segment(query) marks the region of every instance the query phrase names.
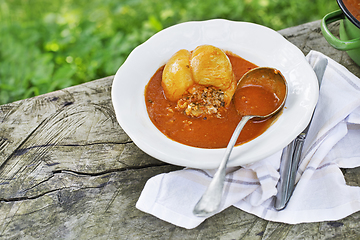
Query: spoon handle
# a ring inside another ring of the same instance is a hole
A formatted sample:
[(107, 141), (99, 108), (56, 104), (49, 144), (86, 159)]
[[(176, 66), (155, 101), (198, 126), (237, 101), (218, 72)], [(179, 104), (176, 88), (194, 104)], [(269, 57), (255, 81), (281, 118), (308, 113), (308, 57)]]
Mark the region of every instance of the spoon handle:
[(195, 216), (202, 217), (206, 217), (217, 211), (220, 206), (221, 201), (222, 197), (225, 177), (227, 163), (233, 148), (241, 131), (248, 120), (255, 116), (244, 116), (238, 124), (232, 135), (232, 136), (228, 144), (223, 158), (218, 169), (215, 174), (207, 189), (203, 195), (195, 206), (193, 212)]

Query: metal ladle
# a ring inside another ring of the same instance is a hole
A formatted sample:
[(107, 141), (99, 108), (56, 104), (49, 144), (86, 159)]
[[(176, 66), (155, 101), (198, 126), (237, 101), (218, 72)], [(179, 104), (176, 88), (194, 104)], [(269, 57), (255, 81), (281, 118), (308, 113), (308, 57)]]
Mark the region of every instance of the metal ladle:
[(206, 217), (214, 213), (219, 209), (222, 197), (225, 177), (226, 167), (232, 150), (237, 140), (239, 135), (247, 121), (254, 118), (259, 119), (269, 118), (279, 112), (284, 106), (287, 95), (287, 84), (285, 79), (279, 71), (273, 68), (263, 67), (259, 67), (249, 71), (242, 77), (238, 83), (237, 89), (233, 97), (236, 101), (237, 91), (240, 88), (248, 86), (260, 86), (275, 94), (278, 99), (277, 104), (272, 112), (266, 113), (257, 113), (246, 110), (239, 109), (235, 102), (235, 106), (238, 113), (243, 116), (241, 120), (238, 124), (228, 144), (223, 158), (218, 169), (215, 174), (206, 191), (195, 206), (193, 210), (194, 215), (201, 217)]

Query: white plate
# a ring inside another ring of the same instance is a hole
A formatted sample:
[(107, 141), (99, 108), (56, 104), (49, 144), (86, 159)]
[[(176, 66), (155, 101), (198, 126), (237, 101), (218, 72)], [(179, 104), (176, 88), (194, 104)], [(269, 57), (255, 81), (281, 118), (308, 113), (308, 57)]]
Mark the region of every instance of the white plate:
[(275, 123), (262, 135), (247, 143), (234, 148), (227, 166), (236, 166), (248, 164), (262, 159), (275, 153), (291, 142), (306, 126), (310, 119), (318, 98), (318, 83), (314, 72), (299, 49), (285, 39), (276, 31), (260, 25), (244, 22), (237, 22), (216, 19), (207, 21), (182, 23), (168, 28), (157, 33), (144, 43), (133, 50), (125, 62), (118, 70), (115, 76), (112, 88), (112, 99), (117, 119), (123, 129), (140, 149), (159, 160), (172, 164), (189, 167), (205, 169), (214, 169), (218, 166), (226, 149), (204, 149), (187, 146), (176, 142), (163, 135), (153, 124), (148, 116), (145, 104), (144, 91), (146, 85), (159, 67), (165, 64), (174, 53), (181, 49), (194, 50), (198, 45), (209, 44), (234, 53), (257, 65), (277, 68), (282, 72), (288, 82), (288, 96), (283, 113)]

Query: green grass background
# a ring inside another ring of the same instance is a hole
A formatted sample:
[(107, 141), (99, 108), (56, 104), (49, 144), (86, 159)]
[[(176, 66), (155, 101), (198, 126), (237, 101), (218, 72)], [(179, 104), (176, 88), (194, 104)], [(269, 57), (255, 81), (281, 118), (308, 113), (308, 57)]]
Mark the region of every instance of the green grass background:
[(0, 105), (75, 85), (114, 74), (132, 50), (155, 33), (172, 25), (187, 21), (220, 18), (238, 21), (246, 21), (261, 24), (277, 30), (320, 19), (326, 14), (339, 8), (335, 0), (171, 0), (58, 0), (0, 0)]

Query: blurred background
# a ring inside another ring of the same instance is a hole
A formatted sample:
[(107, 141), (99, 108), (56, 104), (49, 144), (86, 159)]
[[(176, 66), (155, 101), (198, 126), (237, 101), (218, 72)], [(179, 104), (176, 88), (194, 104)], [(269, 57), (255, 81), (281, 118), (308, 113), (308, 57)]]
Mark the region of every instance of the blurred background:
[(277, 30), (320, 19), (329, 12), (339, 9), (335, 0), (169, 0), (71, 0), (0, 0), (0, 105), (22, 99), (27, 98), (115, 74), (118, 69), (133, 49), (157, 32), (172, 25), (187, 21), (204, 20), (219, 18), (257, 23)]

